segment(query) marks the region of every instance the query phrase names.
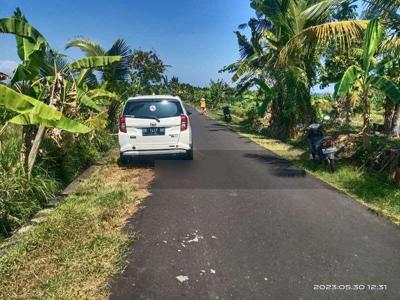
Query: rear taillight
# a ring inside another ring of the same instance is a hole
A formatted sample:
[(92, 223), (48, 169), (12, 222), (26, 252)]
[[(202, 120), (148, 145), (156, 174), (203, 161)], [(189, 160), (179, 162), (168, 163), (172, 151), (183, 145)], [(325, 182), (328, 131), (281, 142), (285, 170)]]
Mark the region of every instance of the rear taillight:
[(326, 147), (332, 147), (333, 145), (333, 141), (331, 140), (329, 140), (325, 142), (324, 145)]
[(185, 115), (181, 115), (181, 124), (180, 128), (182, 132), (183, 131), (187, 130), (188, 126), (188, 121), (189, 121), (187, 116)]
[(127, 131), (126, 122), (126, 118), (125, 116), (121, 116), (119, 122), (119, 128), (120, 132), (126, 133)]

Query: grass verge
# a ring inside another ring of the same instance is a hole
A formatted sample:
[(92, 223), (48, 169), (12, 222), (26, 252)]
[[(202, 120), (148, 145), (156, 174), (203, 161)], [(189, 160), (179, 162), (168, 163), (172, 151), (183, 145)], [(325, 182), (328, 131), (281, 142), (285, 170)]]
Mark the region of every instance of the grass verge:
[(31, 231), (24, 234), (14, 247), (0, 257), (0, 299), (107, 299), (109, 294), (107, 280), (122, 267), (125, 247), (131, 238), (127, 233), (122, 230), (127, 220), (137, 210), (141, 200), (148, 195), (146, 188), (152, 177), (151, 171), (144, 169), (122, 168), (115, 163), (119, 153), (113, 152), (107, 159), (107, 165), (97, 166), (94, 173), (80, 185), (76, 194), (66, 198), (64, 202), (52, 211), (43, 222), (35, 225)]
[[(400, 190), (390, 178), (384, 174), (369, 170), (360, 170), (355, 166), (346, 160), (341, 160), (337, 165), (337, 171), (333, 174), (327, 171), (325, 167), (317, 162), (310, 160), (308, 149), (300, 148), (298, 141), (293, 141), (293, 146), (292, 144), (269, 138), (257, 133), (250, 133), (238, 123), (242, 120), (233, 117), (233, 122), (229, 126), (238, 133), (248, 138), (254, 142), (286, 159), (293, 161), (294, 164), (304, 169), (309, 173), (344, 192), (378, 214), (388, 218), (397, 224), (400, 224)], [(224, 120), (222, 114), (216, 111), (207, 111), (207, 115), (212, 118), (220, 121)]]

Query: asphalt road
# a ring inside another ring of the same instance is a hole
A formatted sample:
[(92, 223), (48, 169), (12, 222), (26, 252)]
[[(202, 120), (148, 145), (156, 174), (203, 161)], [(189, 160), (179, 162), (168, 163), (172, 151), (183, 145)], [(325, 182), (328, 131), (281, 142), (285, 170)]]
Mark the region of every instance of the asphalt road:
[[(195, 158), (194, 162), (174, 161), (155, 161), (156, 178), (151, 187), (151, 196), (144, 201), (144, 207), (129, 224), (127, 230), (138, 232), (123, 273), (112, 280), (112, 299), (400, 299), (400, 231), (398, 227), (375, 215), (353, 200), (322, 182), (293, 167), (289, 163), (218, 123), (195, 112), (191, 117), (195, 144)], [(359, 290), (342, 290), (350, 288)]]

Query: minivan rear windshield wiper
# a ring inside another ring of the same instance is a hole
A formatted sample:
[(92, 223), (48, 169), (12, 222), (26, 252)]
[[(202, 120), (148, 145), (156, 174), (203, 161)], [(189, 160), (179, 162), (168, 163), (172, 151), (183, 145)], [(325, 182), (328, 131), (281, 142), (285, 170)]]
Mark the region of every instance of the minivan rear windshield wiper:
[(154, 116), (132, 116), (135, 118), (149, 119), (153, 119), (157, 121), (158, 122), (160, 122), (160, 119)]

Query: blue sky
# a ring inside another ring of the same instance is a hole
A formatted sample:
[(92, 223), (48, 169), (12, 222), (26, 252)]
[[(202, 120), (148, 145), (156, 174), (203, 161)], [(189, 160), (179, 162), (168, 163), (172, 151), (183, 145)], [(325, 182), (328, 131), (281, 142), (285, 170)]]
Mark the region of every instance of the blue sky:
[[(52, 46), (58, 50), (63, 50), (65, 43), (71, 38), (77, 35), (81, 35), (95, 40), (108, 48), (119, 37), (125, 38), (131, 47), (146, 50), (155, 50), (167, 64), (172, 66), (169, 71), (169, 76), (176, 75), (182, 81), (200, 85), (207, 84), (210, 78), (218, 78), (223, 76), (217, 71), (238, 58), (237, 43), (233, 31), (237, 29), (238, 24), (245, 22), (253, 15), (247, 0), (172, 0), (165, 1), (159, 0), (147, 1), (131, 0), (107, 0), (86, 0), (77, 1), (43, 0), (39, 1), (25, 0), (0, 0), (0, 17), (10, 16), (16, 7), (20, 7), (29, 20), (50, 42)], [(3, 66), (9, 67), (13, 61), (18, 61), (14, 39), (7, 35), (0, 35), (0, 58)], [(66, 50), (67, 54), (74, 58), (80, 57), (80, 52), (76, 50)]]
[[(158, 53), (165, 63), (172, 66), (169, 70), (169, 76), (176, 75), (181, 81), (199, 85), (206, 85), (210, 79), (223, 78), (229, 80), (229, 75), (218, 74), (218, 69), (238, 59), (238, 48), (236, 38), (233, 33), (239, 24), (246, 22), (255, 13), (250, 8), (248, 0), (155, 0), (151, 1), (133, 0), (67, 0), (42, 0), (38, 1), (28, 0), (0, 0), (0, 18), (11, 16), (16, 7), (20, 7), (28, 19), (49, 41), (54, 48), (63, 51), (65, 43), (74, 36), (81, 35), (97, 41), (107, 48), (119, 37), (124, 38), (132, 48), (147, 50), (154, 50)], [(8, 35), (0, 35), (0, 71), (9, 72), (18, 60), (14, 39)], [(72, 58), (78, 58), (83, 55), (77, 50), (68, 50), (64, 52)]]

